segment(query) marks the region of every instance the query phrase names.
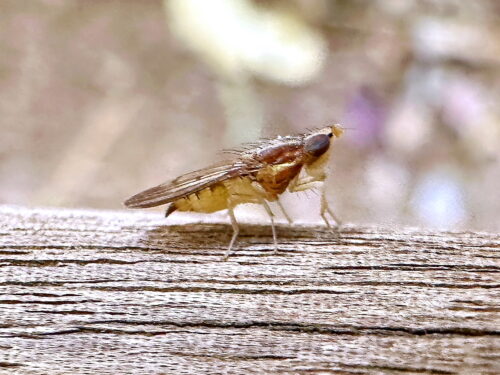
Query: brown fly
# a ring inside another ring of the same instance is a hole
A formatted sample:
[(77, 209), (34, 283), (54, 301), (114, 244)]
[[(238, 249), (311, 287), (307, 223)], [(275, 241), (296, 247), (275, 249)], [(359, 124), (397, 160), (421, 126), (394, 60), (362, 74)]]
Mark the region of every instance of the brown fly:
[(339, 221), (328, 206), (323, 187), (323, 183), (326, 177), (327, 163), (332, 148), (331, 144), (334, 137), (339, 138), (343, 133), (343, 129), (338, 124), (296, 136), (280, 136), (253, 144), (242, 150), (230, 151), (235, 158), (181, 176), (171, 181), (146, 190), (135, 195), (123, 203), (130, 208), (145, 208), (168, 204), (166, 217), (175, 211), (186, 211), (210, 213), (227, 208), (233, 229), (233, 236), (223, 259), (227, 259), (239, 232), (239, 228), (234, 213), (234, 206), (245, 203), (261, 203), (270, 217), (275, 248), (277, 252), (277, 242), (273, 214), (267, 202), (276, 201), (287, 219), (291, 223), (290, 218), (279, 201), (279, 196), (287, 189), (292, 193), (317, 187), (321, 188), (321, 216), (329, 228), (330, 224), (326, 216), (328, 212), (338, 225)]

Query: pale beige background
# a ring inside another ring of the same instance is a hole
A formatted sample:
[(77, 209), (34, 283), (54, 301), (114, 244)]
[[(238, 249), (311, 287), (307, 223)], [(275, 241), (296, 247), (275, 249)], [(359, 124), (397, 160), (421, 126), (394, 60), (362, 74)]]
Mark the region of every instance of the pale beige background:
[[(240, 0), (238, 11), (225, 12), (224, 0), (217, 0), (217, 9), (178, 9), (174, 1), (48, 0), (1, 0), (0, 11), (0, 203), (41, 206), (120, 208), (123, 199), (139, 190), (217, 160), (219, 150), (262, 135), (289, 134), (339, 121), (350, 128), (335, 150), (327, 188), (330, 201), (344, 221), (389, 225), (421, 225), (455, 229), (500, 230), (500, 162), (500, 3), (494, 0), (466, 1), (455, 0), (261, 1)], [(303, 221), (316, 220), (314, 193), (286, 199), (294, 216)], [(287, 48), (273, 46), (271, 32), (277, 32)], [(200, 19), (212, 28), (220, 27), (223, 34), (205, 32)]]

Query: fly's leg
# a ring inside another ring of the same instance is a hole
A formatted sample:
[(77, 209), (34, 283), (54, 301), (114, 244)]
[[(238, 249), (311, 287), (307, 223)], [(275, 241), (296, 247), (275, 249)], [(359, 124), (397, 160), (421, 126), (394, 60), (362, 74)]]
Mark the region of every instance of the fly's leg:
[(293, 222), (292, 220), (286, 211), (280, 200), (278, 199), (276, 202), (282, 212), (289, 224), (293, 224)]
[[(274, 245), (274, 254), (278, 251), (276, 231), (274, 221), (274, 214), (266, 201), (263, 197), (267, 194), (266, 190), (257, 182), (252, 182), (252, 186), (257, 195), (260, 202), (262, 204), (270, 218), (272, 230)], [(278, 200), (279, 204), (284, 213), (288, 220), (290, 220), (288, 216), (284, 211), (281, 205)]]
[(323, 184), (324, 178), (315, 178), (312, 176), (306, 176), (308, 177), (299, 178), (297, 177), (290, 182), (288, 189), (291, 192), (298, 192), (306, 190), (313, 188), (321, 187)]
[(321, 196), (321, 216), (328, 227), (331, 228), (331, 225), (326, 216), (327, 212), (335, 222), (336, 224), (336, 228), (339, 229), (341, 225), (341, 220), (337, 217), (329, 206), (328, 202), (326, 198), (324, 190), (323, 189)]
[(276, 231), (274, 221), (274, 214), (266, 201), (262, 199), (261, 202), (261, 203), (265, 209), (268, 214), (270, 218), (272, 230), (274, 245), (274, 253), (277, 253), (278, 249)]
[(298, 192), (303, 191), (314, 188), (319, 188), (321, 191), (321, 207), (320, 214), (325, 223), (328, 228), (332, 227), (326, 216), (326, 212), (331, 216), (336, 223), (337, 230), (340, 226), (341, 222), (337, 216), (333, 212), (329, 206), (326, 198), (325, 193), (323, 179), (318, 180), (311, 176), (309, 176), (302, 179), (293, 180), (289, 187), (289, 192)]
[(225, 261), (227, 260), (231, 253), (232, 248), (239, 233), (239, 227), (234, 214), (234, 211), (232, 206), (228, 206), (228, 211), (231, 222), (231, 223), (233, 230), (233, 234), (231, 240), (224, 256), (223, 259)]

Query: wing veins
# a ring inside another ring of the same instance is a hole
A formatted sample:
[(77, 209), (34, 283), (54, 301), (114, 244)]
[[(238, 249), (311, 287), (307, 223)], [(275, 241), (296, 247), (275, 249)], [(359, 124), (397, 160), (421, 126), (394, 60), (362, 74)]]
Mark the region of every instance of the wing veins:
[(235, 177), (249, 174), (258, 170), (257, 166), (247, 162), (236, 161), (231, 163), (217, 165), (185, 174), (169, 182), (152, 187), (137, 194), (126, 200), (124, 203), (127, 207), (136, 208), (144, 208), (157, 206), (172, 202), (178, 199), (200, 191), (213, 184)]

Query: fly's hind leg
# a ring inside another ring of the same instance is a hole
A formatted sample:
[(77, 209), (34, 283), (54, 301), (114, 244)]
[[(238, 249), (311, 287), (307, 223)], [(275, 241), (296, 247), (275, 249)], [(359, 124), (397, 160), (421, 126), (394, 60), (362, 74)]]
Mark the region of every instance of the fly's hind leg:
[(223, 259), (225, 261), (227, 260), (231, 253), (232, 248), (238, 236), (239, 232), (239, 227), (235, 217), (233, 208), (232, 206), (228, 206), (228, 211), (231, 222), (231, 223), (233, 230), (233, 234), (231, 240), (224, 256)]

